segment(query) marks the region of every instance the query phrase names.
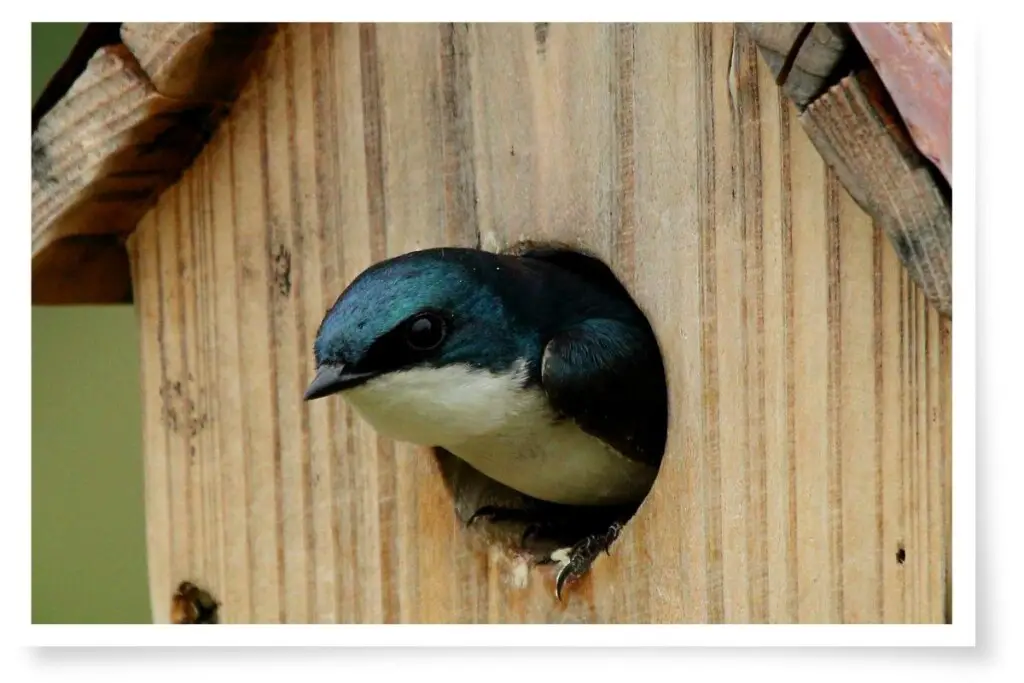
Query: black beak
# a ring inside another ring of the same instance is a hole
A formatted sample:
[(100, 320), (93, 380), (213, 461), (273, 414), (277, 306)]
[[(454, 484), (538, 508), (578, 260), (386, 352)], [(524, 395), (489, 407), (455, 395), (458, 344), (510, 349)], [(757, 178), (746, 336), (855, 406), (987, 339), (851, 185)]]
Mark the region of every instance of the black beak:
[(374, 373), (347, 372), (344, 365), (323, 365), (318, 367), (316, 375), (308, 387), (304, 395), (304, 400), (308, 401), (334, 394), (359, 385), (373, 377)]

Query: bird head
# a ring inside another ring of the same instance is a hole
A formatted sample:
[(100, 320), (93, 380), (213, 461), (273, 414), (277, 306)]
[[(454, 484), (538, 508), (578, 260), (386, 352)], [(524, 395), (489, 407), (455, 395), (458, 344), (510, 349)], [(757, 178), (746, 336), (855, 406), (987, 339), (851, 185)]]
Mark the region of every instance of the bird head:
[(488, 411), (500, 412), (514, 381), (510, 379), (522, 354), (512, 322), (508, 320), (500, 297), (483, 283), (482, 270), (492, 266), (486, 253), (467, 249), (438, 248), (413, 252), (374, 264), (352, 281), (325, 315), (314, 342), (316, 374), (305, 393), (306, 401), (340, 393), (381, 432), (402, 440), (438, 446), (445, 430), (473, 431), (475, 422), (483, 430)]

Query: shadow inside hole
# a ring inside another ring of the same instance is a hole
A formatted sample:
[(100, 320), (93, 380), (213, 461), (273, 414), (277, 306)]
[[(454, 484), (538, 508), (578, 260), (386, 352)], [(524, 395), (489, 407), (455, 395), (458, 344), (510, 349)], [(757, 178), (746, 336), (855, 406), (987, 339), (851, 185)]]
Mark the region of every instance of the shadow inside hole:
[[(646, 496), (628, 505), (616, 506), (580, 506), (551, 503), (526, 496), (488, 477), (444, 449), (435, 448), (434, 452), (447, 490), (452, 497), (457, 518), (464, 526), (487, 542), (518, 554), (525, 555), (535, 562), (547, 562), (553, 551), (572, 546), (589, 537), (605, 534), (614, 522), (624, 524), (631, 520)], [(482, 516), (474, 518), (480, 511), (489, 508), (496, 508), (504, 511), (500, 518)]]
[[(549, 562), (552, 551), (570, 547), (588, 538), (606, 534), (613, 524), (625, 525), (630, 522), (653, 488), (661, 469), (667, 437), (668, 393), (661, 350), (656, 348), (661, 374), (663, 396), (659, 399), (663, 420), (653, 420), (652, 432), (642, 436), (657, 443), (657, 472), (646, 490), (634, 500), (621, 505), (591, 506), (558, 504), (536, 499), (516, 491), (485, 475), (441, 447), (433, 450), (444, 484), (452, 498), (457, 519), (479, 539), (517, 555), (524, 555), (535, 562)], [(565, 263), (584, 278), (600, 281), (612, 296), (625, 296), (647, 318), (628, 290), (602, 261), (593, 255), (564, 244), (549, 242), (522, 241), (502, 253), (516, 255), (550, 249), (569, 250), (573, 253)], [(501, 509), (500, 516), (476, 516), (479, 512), (489, 508)], [(583, 260), (575, 260), (578, 256), (588, 257)], [(616, 420), (614, 414), (607, 419)]]

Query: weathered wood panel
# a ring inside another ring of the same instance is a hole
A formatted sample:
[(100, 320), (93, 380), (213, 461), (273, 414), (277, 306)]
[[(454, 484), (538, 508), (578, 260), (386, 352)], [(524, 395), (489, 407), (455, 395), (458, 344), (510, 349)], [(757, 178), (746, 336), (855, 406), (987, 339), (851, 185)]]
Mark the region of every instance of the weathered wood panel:
[[(289, 25), (277, 35), (266, 60), (196, 163), (143, 220), (131, 241), (142, 341), (151, 589), (155, 621), (167, 621), (171, 593), (187, 577), (212, 591), (227, 622), (942, 622), (950, 558), (950, 325), (928, 307), (884, 237), (827, 171), (754, 49), (727, 25), (505, 25)], [(669, 452), (654, 491), (607, 558), (559, 604), (553, 599), (550, 567), (524, 572), (460, 525), (434, 460), (427, 451), (380, 438), (338, 399), (304, 404), (300, 396), (312, 373), (311, 342), (324, 311), (353, 276), (381, 257), (431, 245), (480, 243), (495, 250), (523, 237), (573, 241), (606, 257), (649, 312), (664, 349), (672, 394)]]
[[(172, 184), (204, 145), (207, 134), (225, 114), (250, 69), (249, 60), (260, 55), (274, 24), (124, 24), (119, 25), (124, 44), (113, 42), (119, 24), (90, 24), (68, 60), (33, 111), (32, 156), (33, 195), (32, 258), (34, 304), (55, 304), (132, 302), (127, 253), (122, 242), (165, 188)], [(86, 62), (89, 49), (97, 49)]]

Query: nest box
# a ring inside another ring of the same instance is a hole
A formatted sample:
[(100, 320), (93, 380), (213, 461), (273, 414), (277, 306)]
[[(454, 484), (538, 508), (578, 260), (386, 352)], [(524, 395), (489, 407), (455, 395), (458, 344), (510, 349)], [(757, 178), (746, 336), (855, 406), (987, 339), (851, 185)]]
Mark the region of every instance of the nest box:
[[(169, 622), (174, 591), (187, 579), (214, 596), (220, 622), (939, 622), (949, 621), (951, 517), (951, 317), (948, 140), (893, 77), (892, 59), (942, 66), (927, 49), (946, 34), (912, 25), (434, 24), (124, 24), (91, 30), (37, 108), (32, 136), (34, 303), (132, 303), (140, 326), (148, 563), (154, 620)], [(671, 396), (668, 448), (654, 489), (606, 557), (558, 603), (549, 567), (526, 567), (504, 548), (480, 541), (459, 519), (436, 459), (426, 450), (380, 437), (339, 400), (302, 401), (312, 371), (312, 341), (324, 312), (354, 275), (384, 257), (435, 245), (469, 245), (497, 251), (525, 238), (577, 244), (606, 260), (648, 314), (663, 348)]]

